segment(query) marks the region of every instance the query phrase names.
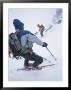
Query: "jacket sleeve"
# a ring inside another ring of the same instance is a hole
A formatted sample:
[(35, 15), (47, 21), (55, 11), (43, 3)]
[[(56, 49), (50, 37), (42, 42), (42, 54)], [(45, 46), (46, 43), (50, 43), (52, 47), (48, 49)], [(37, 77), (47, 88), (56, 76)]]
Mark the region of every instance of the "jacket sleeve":
[(28, 39), (27, 35), (23, 35), (21, 38), (21, 43), (22, 47), (26, 47), (27, 37)]
[(39, 38), (32, 34), (27, 35), (29, 36), (28, 39), (28, 41), (30, 41), (37, 44), (42, 46), (43, 44), (43, 43)]

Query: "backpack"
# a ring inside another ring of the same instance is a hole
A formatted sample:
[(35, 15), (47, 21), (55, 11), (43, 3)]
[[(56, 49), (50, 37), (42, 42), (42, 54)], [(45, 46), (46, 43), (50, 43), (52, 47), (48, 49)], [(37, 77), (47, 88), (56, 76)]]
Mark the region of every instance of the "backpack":
[(12, 33), (10, 34), (9, 35), (9, 46), (13, 54), (13, 56), (19, 56), (21, 49), (21, 45), (19, 40), (16, 34), (17, 33)]

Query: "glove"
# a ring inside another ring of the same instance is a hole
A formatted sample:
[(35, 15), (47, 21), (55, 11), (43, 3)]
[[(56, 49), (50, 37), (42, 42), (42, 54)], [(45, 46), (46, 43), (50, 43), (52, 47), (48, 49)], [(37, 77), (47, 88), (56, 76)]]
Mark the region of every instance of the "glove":
[(58, 20), (57, 24), (60, 24), (62, 21), (63, 20)]
[(41, 46), (46, 47), (49, 45), (47, 43), (43, 42), (43, 45)]

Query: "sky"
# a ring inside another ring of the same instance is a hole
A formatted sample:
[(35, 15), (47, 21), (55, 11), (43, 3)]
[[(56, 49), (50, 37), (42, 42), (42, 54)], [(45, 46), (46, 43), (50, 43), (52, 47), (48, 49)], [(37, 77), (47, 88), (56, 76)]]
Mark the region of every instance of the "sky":
[(16, 31), (15, 30), (13, 25), (13, 21), (14, 19), (18, 19), (22, 21), (24, 24), (24, 29), (27, 30), (34, 32), (33, 33), (37, 31), (38, 31), (37, 24), (39, 23), (40, 24), (44, 24), (45, 27), (49, 26), (47, 25), (51, 23), (52, 19), (55, 14), (56, 9), (48, 8), (50, 9), (46, 8), (45, 9), (43, 8), (26, 8), (18, 9), (20, 8), (14, 9), (15, 8), (10, 8), (8, 9), (9, 23), (9, 33)]

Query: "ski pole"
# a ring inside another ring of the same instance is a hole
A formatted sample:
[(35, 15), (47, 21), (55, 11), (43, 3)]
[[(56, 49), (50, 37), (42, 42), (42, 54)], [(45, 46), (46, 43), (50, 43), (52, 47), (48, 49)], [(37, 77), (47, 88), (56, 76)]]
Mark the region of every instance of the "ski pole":
[(50, 53), (55, 60), (56, 60), (55, 56), (52, 54), (50, 50), (46, 47), (46, 48)]
[(51, 62), (51, 61), (43, 57), (42, 57), (44, 60), (49, 62), (50, 64)]
[(54, 26), (52, 25), (51, 25), (44, 31), (46, 32)]

